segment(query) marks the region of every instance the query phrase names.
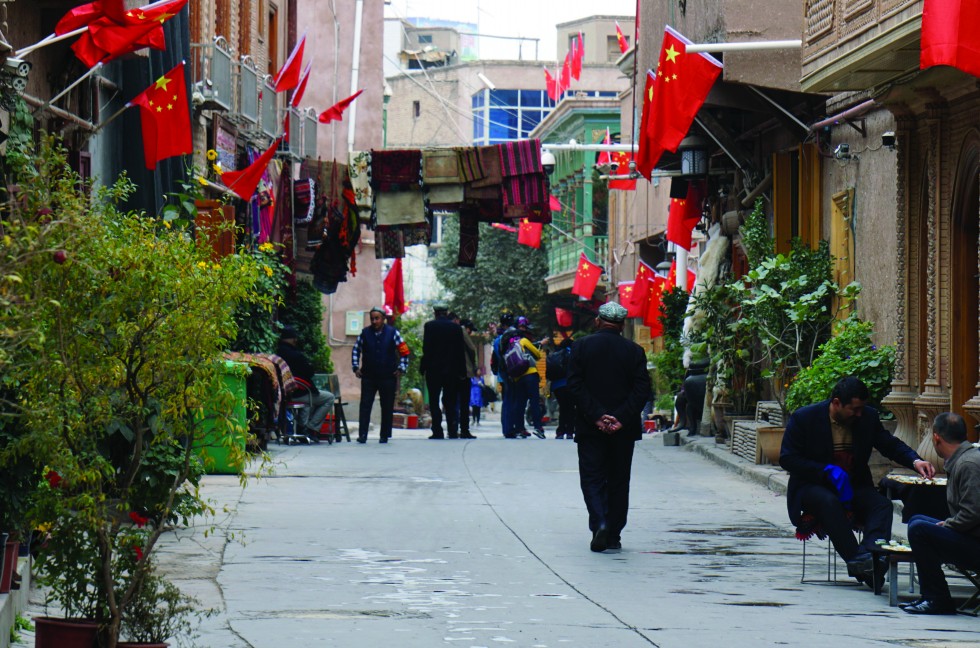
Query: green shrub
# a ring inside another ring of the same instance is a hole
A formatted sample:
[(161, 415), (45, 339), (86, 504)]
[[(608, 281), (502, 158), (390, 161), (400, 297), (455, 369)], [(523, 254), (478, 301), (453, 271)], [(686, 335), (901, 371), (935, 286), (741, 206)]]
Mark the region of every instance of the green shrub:
[(324, 315), (321, 294), (310, 281), (301, 280), (296, 283), (295, 298), (287, 300), (280, 310), (279, 318), (281, 322), (290, 324), (297, 330), (304, 350), (319, 373), (334, 373), (334, 367), (331, 357), (331, 350), (322, 331), (322, 324)]
[(889, 392), (896, 351), (893, 346), (877, 346), (872, 343), (873, 325), (853, 315), (837, 325), (837, 335), (820, 346), (817, 357), (810, 366), (803, 369), (792, 383), (786, 398), (786, 409), (791, 412), (802, 406), (829, 398), (834, 384), (844, 376), (853, 376), (863, 380), (870, 392), (869, 404), (880, 409), (880, 402)]

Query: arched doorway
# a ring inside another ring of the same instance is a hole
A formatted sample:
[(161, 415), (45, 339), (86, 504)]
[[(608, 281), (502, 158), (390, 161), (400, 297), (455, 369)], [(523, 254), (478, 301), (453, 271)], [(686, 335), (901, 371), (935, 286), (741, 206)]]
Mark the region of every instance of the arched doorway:
[(964, 404), (976, 395), (980, 378), (980, 360), (977, 353), (980, 348), (980, 313), (978, 299), (978, 236), (980, 232), (980, 134), (974, 132), (966, 141), (956, 172), (951, 210), (952, 278), (951, 308), (952, 312), (950, 349), (951, 403), (954, 411), (965, 416), (970, 440), (977, 441), (977, 431), (974, 426), (980, 423), (963, 408)]

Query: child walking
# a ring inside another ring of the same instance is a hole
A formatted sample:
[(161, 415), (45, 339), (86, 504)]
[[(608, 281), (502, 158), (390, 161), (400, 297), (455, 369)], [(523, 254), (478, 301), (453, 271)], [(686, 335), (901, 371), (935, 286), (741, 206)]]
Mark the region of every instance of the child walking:
[(478, 425), (480, 422), (481, 412), (483, 405), (483, 389), (484, 385), (483, 372), (483, 368), (478, 368), (476, 377), (471, 378), (470, 401), (472, 425)]

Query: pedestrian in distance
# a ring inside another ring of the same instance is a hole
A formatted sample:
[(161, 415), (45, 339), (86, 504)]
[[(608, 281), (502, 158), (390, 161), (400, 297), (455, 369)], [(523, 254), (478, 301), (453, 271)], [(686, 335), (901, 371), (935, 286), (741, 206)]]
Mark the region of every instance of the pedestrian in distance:
[(477, 368), (477, 376), (470, 379), (469, 403), (471, 411), (472, 425), (475, 426), (480, 424), (481, 414), (484, 403), (484, 389), (485, 385), (483, 377), (483, 368)]
[(581, 488), (588, 512), (589, 528), (592, 533), (590, 549), (595, 552), (621, 548), (621, 534), (627, 522), (631, 468), (635, 442), (643, 437), (640, 415), (650, 390), (650, 380), (646, 365), (646, 355), (640, 346), (622, 336), (627, 310), (616, 302), (608, 302), (600, 307), (595, 323), (596, 331), (578, 341), (572, 346), (567, 387), (576, 406), (574, 439), (577, 444)]
[(921, 595), (918, 600), (900, 606), (906, 613), (927, 615), (940, 614), (954, 614), (956, 611), (943, 570), (943, 564), (951, 564), (961, 569), (980, 571), (980, 453), (967, 438), (967, 430), (963, 417), (948, 411), (937, 416), (932, 427), (932, 442), (938, 455), (943, 458), (947, 479), (947, 500), (950, 516), (943, 521), (924, 515), (915, 515), (908, 521), (908, 537), (919, 578)]
[[(796, 527), (798, 536), (807, 537), (820, 529), (828, 535), (836, 551), (847, 564), (848, 574), (873, 589), (884, 580), (885, 565), (874, 566), (871, 551), (879, 541), (890, 541), (893, 512), (893, 504), (876, 490), (868, 464), (872, 449), (876, 449), (887, 458), (928, 478), (935, 475), (934, 467), (882, 426), (877, 410), (866, 405), (870, 393), (862, 381), (854, 377), (845, 377), (837, 382), (827, 400), (798, 409), (790, 418), (785, 431), (780, 452), (780, 466), (789, 473), (787, 500), (789, 518)], [(859, 544), (853, 532), (855, 525), (863, 526), (863, 539)]]
[(385, 322), (385, 312), (376, 306), (369, 311), (370, 325), (364, 328), (356, 340), (352, 355), (352, 370), (361, 381), (361, 395), (359, 413), (358, 443), (366, 443), (375, 394), (379, 396), (381, 414), (380, 443), (387, 443), (392, 433), (394, 407), (398, 378), (408, 370), (410, 351), (397, 329)]
[[(505, 338), (501, 346), (513, 395), (510, 401), (510, 410), (508, 416), (511, 428), (505, 437), (514, 438), (529, 436), (524, 429), (524, 414), (530, 405), (530, 420), (535, 436), (544, 440), (545, 436), (542, 422), (540, 388), (540, 375), (537, 368), (537, 361), (542, 358), (543, 354), (530, 339), (531, 326), (526, 317), (520, 316), (515, 319), (515, 332)], [(524, 355), (524, 364), (516, 365), (511, 362), (511, 356), (517, 354)]]
[(492, 341), (491, 370), (495, 376), (500, 389), (501, 415), (501, 424), (502, 432), (505, 437), (510, 433), (509, 403), (512, 396), (510, 386), (503, 360), (501, 346), (504, 335), (509, 332), (513, 324), (513, 316), (509, 313), (500, 314), (498, 329), (501, 333)]
[(574, 400), (569, 392), (567, 386), (570, 363), (572, 342), (572, 338), (564, 338), (558, 348), (548, 355), (546, 363), (546, 378), (550, 381), (551, 391), (558, 403), (558, 425), (556, 431), (556, 439), (566, 438), (570, 440), (574, 438)]
[(466, 374), (459, 386), (458, 407), (459, 411), (458, 415), (460, 423), (460, 438), (467, 439), (473, 439), (477, 438), (470, 432), (470, 397), (471, 382), (477, 375), (477, 348), (471, 337), (475, 329), (474, 323), (469, 319), (462, 319), (458, 322), (462, 328), (466, 370)]
[(280, 339), (276, 354), (286, 362), (299, 387), (286, 396), (291, 400), (305, 403), (307, 407), (300, 408), (296, 413), (295, 429), (296, 435), (304, 435), (311, 439), (319, 441), (320, 430), (327, 415), (332, 411), (335, 400), (335, 395), (324, 389), (320, 389), (314, 384), (313, 377), (315, 371), (312, 363), (299, 346), (299, 334), (291, 325), (284, 325), (280, 333)]
[[(458, 406), (457, 401), (460, 385), (466, 376), (465, 351), (462, 328), (449, 318), (448, 306), (443, 303), (436, 303), (433, 307), (434, 319), (426, 322), (423, 328), (423, 347), (420, 370), (425, 379), (428, 392), (432, 433), (428, 439), (459, 438)], [(442, 425), (444, 416), (446, 423), (445, 433)], [(442, 407), (440, 411), (440, 396)]]

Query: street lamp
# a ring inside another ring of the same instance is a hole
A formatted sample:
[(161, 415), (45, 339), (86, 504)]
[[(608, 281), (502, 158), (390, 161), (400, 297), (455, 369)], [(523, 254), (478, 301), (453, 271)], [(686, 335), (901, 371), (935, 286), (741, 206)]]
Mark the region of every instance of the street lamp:
[(706, 141), (697, 135), (693, 135), (687, 137), (682, 140), (679, 146), (679, 151), (681, 155), (681, 170), (683, 176), (703, 176), (707, 174), (707, 162), (708, 158)]

